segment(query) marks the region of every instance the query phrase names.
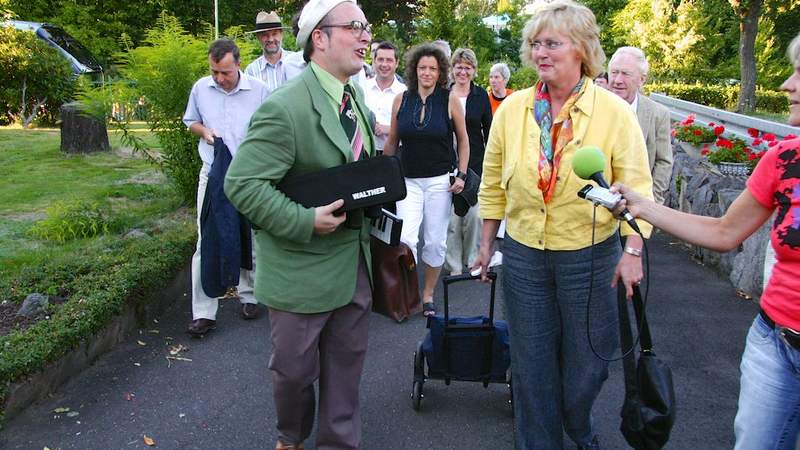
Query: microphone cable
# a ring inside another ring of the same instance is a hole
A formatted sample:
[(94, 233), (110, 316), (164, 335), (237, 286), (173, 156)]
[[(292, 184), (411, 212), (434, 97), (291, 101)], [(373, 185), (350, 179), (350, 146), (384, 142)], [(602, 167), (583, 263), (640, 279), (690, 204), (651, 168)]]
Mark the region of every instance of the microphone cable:
[[(616, 358), (608, 357), (599, 354), (592, 343), (590, 329), (590, 322), (591, 318), (590, 309), (592, 298), (594, 275), (594, 254), (596, 223), (596, 211), (599, 205), (594, 203), (592, 223), (592, 234), (590, 252), (590, 272), (591, 276), (590, 280), (588, 296), (586, 307), (586, 333), (589, 346), (593, 354), (599, 359), (606, 362), (615, 362), (623, 359), (633, 352), (639, 343), (643, 323), (646, 312), (647, 302), (649, 294), (649, 283), (650, 277), (649, 254), (647, 245), (647, 241), (639, 230), (635, 230), (642, 239), (643, 243), (643, 256), (645, 264), (644, 272), (646, 281), (644, 297), (642, 303), (642, 320), (637, 322), (637, 332), (636, 337), (632, 344), (631, 348), (627, 350), (621, 349), (622, 355)], [(617, 289), (621, 288), (618, 282)], [(625, 308), (628, 306), (626, 301)]]

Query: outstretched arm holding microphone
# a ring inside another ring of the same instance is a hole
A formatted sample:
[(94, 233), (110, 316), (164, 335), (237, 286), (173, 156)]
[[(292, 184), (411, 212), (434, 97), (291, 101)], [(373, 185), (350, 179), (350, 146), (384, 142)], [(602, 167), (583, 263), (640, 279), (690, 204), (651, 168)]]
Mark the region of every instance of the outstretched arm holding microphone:
[(773, 208), (768, 208), (759, 203), (747, 189), (741, 193), (722, 217), (709, 217), (690, 214), (675, 210), (645, 198), (622, 184), (614, 184), (609, 191), (621, 194), (622, 198), (614, 209), (615, 215), (619, 216), (626, 208), (633, 217), (638, 217), (667, 232), (687, 242), (717, 251), (726, 252), (734, 249), (759, 228), (772, 214)]
[[(785, 420), (800, 409), (800, 380), (797, 376), (800, 365), (800, 277), (796, 276), (800, 269), (800, 138), (783, 141), (766, 151), (747, 182), (746, 187), (721, 218), (705, 217), (676, 211), (646, 199), (622, 184), (615, 184), (609, 191), (621, 194), (622, 198), (613, 210), (617, 215), (627, 208), (632, 216), (639, 217), (685, 241), (718, 251), (731, 251), (753, 233), (776, 212), (774, 222), (770, 228), (770, 243), (775, 251), (777, 262), (759, 301), (760, 312), (751, 325), (741, 363), (741, 383), (737, 414), (734, 422), (736, 449), (757, 448), (800, 448), (800, 422)], [(780, 88), (789, 94), (790, 106), (789, 125), (800, 126), (800, 34), (789, 45), (788, 53), (793, 66), (793, 73)]]

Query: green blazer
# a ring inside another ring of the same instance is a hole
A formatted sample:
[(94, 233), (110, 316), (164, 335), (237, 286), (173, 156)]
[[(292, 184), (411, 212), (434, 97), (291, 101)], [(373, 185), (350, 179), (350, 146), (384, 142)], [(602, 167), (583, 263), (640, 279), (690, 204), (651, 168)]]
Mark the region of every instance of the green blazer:
[[(359, 255), (363, 254), (371, 275), (371, 260), (369, 246), (369, 223), (366, 219), (360, 231), (340, 227), (335, 232), (322, 236), (314, 234), (314, 211), (290, 200), (275, 187), (283, 178), (316, 171), (353, 161), (352, 150), (335, 111), (312, 70), (309, 66), (302, 73), (271, 94), (266, 101), (253, 115), (248, 132), (229, 168), (223, 188), (233, 205), (253, 223), (256, 260), (255, 296), (261, 302), (274, 309), (302, 313), (316, 313), (330, 311), (350, 302), (355, 292)], [(356, 89), (354, 97), (357, 109), (362, 116), (368, 112), (360, 90)], [(365, 150), (373, 156), (372, 140), (365, 137)]]

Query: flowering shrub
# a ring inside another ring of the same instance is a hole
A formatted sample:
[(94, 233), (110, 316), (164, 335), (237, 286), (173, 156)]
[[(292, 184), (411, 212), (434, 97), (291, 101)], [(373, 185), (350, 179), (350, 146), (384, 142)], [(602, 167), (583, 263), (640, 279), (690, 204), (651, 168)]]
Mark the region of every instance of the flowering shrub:
[(715, 130), (701, 124), (695, 123), (695, 117), (691, 113), (687, 118), (678, 124), (672, 131), (672, 135), (677, 139), (691, 144), (697, 146), (704, 143), (710, 143), (714, 141), (718, 135), (715, 134)]
[[(718, 125), (712, 122), (707, 125), (696, 123), (694, 115), (690, 114), (686, 119), (678, 124), (671, 132), (676, 139), (698, 146), (702, 145), (700, 154), (707, 157), (709, 162), (719, 164), (724, 162), (737, 163), (745, 163), (749, 165), (751, 171), (755, 168), (766, 150), (779, 142), (773, 133), (763, 133), (759, 130), (752, 128), (747, 130), (751, 142), (735, 137), (724, 137), (725, 125)], [(793, 139), (795, 135), (787, 135), (784, 139)]]

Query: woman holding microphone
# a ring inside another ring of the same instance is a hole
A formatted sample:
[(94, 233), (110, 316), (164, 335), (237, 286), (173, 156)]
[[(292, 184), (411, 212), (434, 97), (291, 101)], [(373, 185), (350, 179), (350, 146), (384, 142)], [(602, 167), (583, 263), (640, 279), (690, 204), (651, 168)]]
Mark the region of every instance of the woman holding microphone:
[[(721, 218), (698, 216), (677, 211), (658, 204), (622, 184), (616, 184), (611, 188), (624, 196), (616, 211), (621, 212), (626, 206), (632, 215), (643, 219), (685, 241), (718, 251), (729, 251), (735, 248), (765, 223), (777, 209), (770, 236), (777, 261), (760, 300), (761, 309), (750, 327), (741, 363), (740, 397), (734, 425), (737, 449), (767, 449), (790, 450), (800, 448), (800, 275), (800, 156), (800, 137), (783, 141), (767, 150), (747, 182), (746, 187)], [(780, 88), (788, 93), (790, 105), (789, 125), (800, 126), (800, 34), (790, 44), (787, 52), (793, 67), (793, 73)]]

